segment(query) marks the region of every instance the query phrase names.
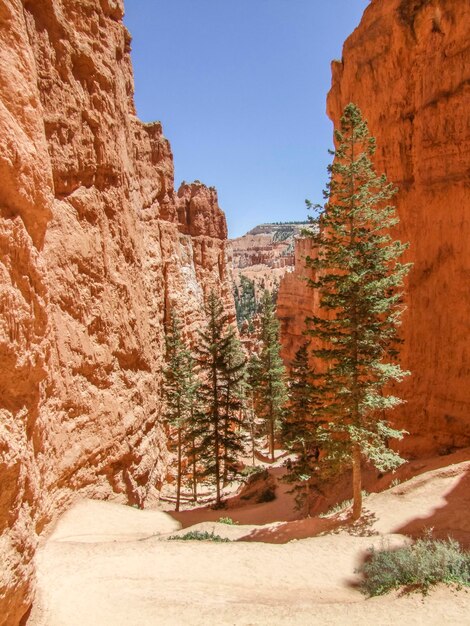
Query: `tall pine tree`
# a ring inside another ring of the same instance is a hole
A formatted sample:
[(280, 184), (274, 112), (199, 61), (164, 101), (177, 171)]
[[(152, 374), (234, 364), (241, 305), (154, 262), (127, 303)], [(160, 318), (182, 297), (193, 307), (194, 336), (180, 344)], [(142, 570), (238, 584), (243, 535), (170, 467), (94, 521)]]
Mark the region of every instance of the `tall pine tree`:
[(200, 475), (200, 464), (198, 456), (197, 429), (196, 417), (199, 411), (198, 404), (200, 382), (195, 367), (195, 359), (191, 355), (191, 367), (188, 374), (187, 382), (190, 393), (190, 403), (188, 410), (187, 425), (184, 432), (184, 439), (185, 451), (187, 459), (187, 468), (188, 480), (191, 488), (193, 501), (197, 503), (197, 488)]
[(250, 356), (247, 364), (247, 368), (244, 395), (244, 420), (245, 428), (248, 434), (250, 451), (253, 466), (255, 466), (256, 460), (256, 452), (258, 447), (259, 425), (259, 419), (256, 412), (256, 391), (258, 386), (260, 366), (260, 359), (254, 351)]
[(244, 449), (244, 435), (242, 431), (244, 414), (246, 378), (246, 359), (241, 344), (234, 331), (230, 327), (229, 332), (230, 341), (227, 347), (226, 356), (226, 364), (224, 386), (224, 394), (225, 402), (223, 436), (224, 459), (223, 464), (223, 486), (228, 483), (231, 471), (233, 473), (240, 455)]
[(329, 167), (330, 179), (325, 195), (327, 202), (322, 213), (317, 216), (311, 234), (317, 254), (306, 261), (315, 272), (310, 286), (319, 292), (320, 300), (319, 310), (309, 321), (310, 335), (320, 341), (313, 353), (323, 361), (324, 380), (318, 388), (329, 420), (325, 429), (330, 461), (353, 466), (353, 519), (360, 517), (362, 510), (361, 483), (361, 468), (364, 457), (382, 471), (394, 468), (402, 462), (398, 454), (388, 447), (388, 440), (402, 437), (404, 432), (391, 428), (385, 413), (400, 404), (401, 400), (390, 392), (390, 383), (401, 381), (406, 374), (397, 363), (399, 342), (397, 332), (402, 311), (403, 282), (410, 266), (398, 261), (407, 245), (393, 239), (389, 231), (399, 222), (394, 207), (387, 204), (397, 190), (385, 178), (375, 173), (371, 160), (375, 150), (375, 143), (357, 106), (350, 103), (344, 110), (339, 130), (334, 131), (336, 147), (333, 164)]
[(208, 296), (206, 308), (207, 323), (204, 329), (200, 331), (200, 339), (196, 349), (201, 378), (198, 394), (200, 406), (194, 420), (193, 431), (197, 445), (198, 456), (204, 468), (203, 475), (214, 482), (216, 489), (216, 506), (221, 505), (221, 490), (225, 468), (233, 467), (237, 455), (242, 451), (242, 436), (239, 428), (240, 418), (238, 400), (235, 393), (245, 362), (233, 357), (234, 343), (234, 331), (228, 324), (228, 320), (220, 300), (213, 291)]
[(266, 289), (262, 297), (260, 309), (260, 335), (261, 349), (254, 378), (255, 398), (255, 406), (257, 415), (263, 422), (267, 439), (267, 444), (271, 461), (274, 461), (274, 453), (276, 438), (281, 426), (287, 397), (287, 392), (285, 378), (285, 368), (280, 356), (279, 327), (271, 294)]
[(194, 373), (194, 362), (190, 352), (183, 340), (181, 332), (180, 324), (173, 310), (170, 316), (169, 325), (166, 336), (166, 364), (163, 374), (164, 418), (170, 429), (170, 447), (176, 454), (177, 459), (176, 470), (176, 511), (179, 511), (180, 506), (183, 469), (185, 458), (185, 445), (190, 427), (190, 420), (195, 399), (197, 384)]

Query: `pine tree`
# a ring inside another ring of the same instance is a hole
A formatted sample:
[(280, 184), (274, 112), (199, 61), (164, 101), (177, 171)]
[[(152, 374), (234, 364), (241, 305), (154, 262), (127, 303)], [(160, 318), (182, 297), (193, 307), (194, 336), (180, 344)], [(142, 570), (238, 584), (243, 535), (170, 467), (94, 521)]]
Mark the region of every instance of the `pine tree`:
[(238, 326), (240, 329), (245, 321), (249, 322), (255, 314), (257, 307), (255, 287), (254, 281), (241, 274), (240, 277), (240, 287), (235, 286), (234, 291), (234, 296), (237, 321)]
[(201, 382), (198, 394), (200, 406), (195, 417), (193, 431), (197, 444), (199, 458), (204, 467), (203, 475), (215, 483), (216, 491), (216, 507), (221, 504), (221, 488), (224, 472), (224, 463), (227, 468), (234, 463), (236, 455), (242, 451), (242, 438), (238, 427), (240, 418), (237, 413), (238, 403), (233, 391), (236, 387), (244, 363), (239, 361), (233, 362), (234, 330), (228, 326), (228, 319), (224, 312), (222, 303), (215, 293), (211, 292), (208, 297), (206, 306), (207, 324), (200, 334), (200, 341), (196, 348), (201, 377)]
[(260, 312), (260, 331), (261, 351), (259, 355), (258, 370), (256, 374), (255, 405), (257, 415), (263, 422), (265, 429), (270, 458), (274, 462), (274, 452), (276, 436), (281, 426), (287, 395), (285, 379), (285, 369), (280, 354), (279, 331), (279, 323), (275, 315), (275, 309), (269, 291), (265, 290), (262, 297)]
[(245, 389), (245, 397), (244, 408), (245, 416), (244, 421), (249, 440), (252, 461), (252, 465), (255, 466), (256, 458), (256, 451), (258, 446), (259, 422), (255, 409), (256, 399), (256, 390), (258, 387), (260, 368), (260, 361), (257, 353), (252, 353), (248, 361), (247, 366)]
[(239, 456), (243, 451), (244, 437), (242, 433), (243, 413), (245, 398), (246, 366), (246, 359), (240, 342), (236, 336), (233, 329), (229, 329), (230, 340), (227, 348), (225, 361), (226, 365), (225, 369), (224, 392), (225, 403), (223, 435), (222, 443), (224, 452), (223, 466), (223, 486), (227, 484), (230, 472), (234, 469)]
[(310, 286), (319, 292), (320, 302), (318, 313), (309, 319), (309, 333), (319, 341), (313, 353), (323, 362), (324, 374), (319, 390), (329, 420), (325, 433), (329, 446), (329, 458), (332, 462), (353, 464), (353, 518), (359, 518), (362, 510), (361, 487), (361, 465), (364, 457), (382, 471), (394, 468), (403, 460), (387, 446), (389, 439), (402, 437), (404, 432), (391, 428), (384, 413), (400, 404), (401, 400), (390, 392), (390, 383), (401, 381), (406, 374), (396, 362), (399, 343), (397, 332), (402, 311), (403, 282), (410, 266), (397, 261), (408, 245), (393, 240), (390, 231), (398, 222), (394, 207), (387, 204), (397, 191), (385, 178), (375, 173), (371, 160), (375, 150), (375, 143), (357, 106), (350, 103), (344, 110), (340, 130), (335, 131), (336, 148), (334, 161), (329, 170), (331, 176), (325, 195), (327, 202), (323, 212), (316, 217), (311, 234), (317, 254), (306, 260), (315, 273)]
[(191, 367), (187, 382), (190, 393), (190, 403), (186, 427), (184, 433), (184, 442), (188, 466), (189, 482), (192, 493), (193, 502), (197, 502), (197, 491), (198, 481), (200, 477), (200, 465), (198, 457), (197, 426), (197, 422), (196, 418), (199, 412), (198, 403), (199, 390), (200, 382), (195, 370), (194, 358), (191, 359)]
[(286, 449), (295, 454), (294, 460), (289, 463), (285, 481), (295, 484), (291, 492), (295, 493), (296, 504), (299, 509), (304, 507), (306, 515), (309, 515), (312, 486), (312, 480), (317, 468), (320, 449), (320, 439), (319, 432), (323, 423), (321, 419), (320, 402), (315, 385), (315, 376), (309, 364), (308, 347), (307, 341), (298, 350), (292, 363), (289, 379), (289, 405), (283, 425), (283, 438)]
[(170, 447), (176, 452), (177, 462), (176, 479), (177, 483), (176, 504), (176, 512), (180, 509), (181, 490), (183, 474), (183, 465), (185, 458), (184, 448), (197, 385), (194, 374), (194, 363), (191, 355), (182, 338), (180, 324), (174, 312), (172, 310), (166, 337), (166, 366), (163, 373), (163, 392), (165, 407), (164, 418), (170, 429)]

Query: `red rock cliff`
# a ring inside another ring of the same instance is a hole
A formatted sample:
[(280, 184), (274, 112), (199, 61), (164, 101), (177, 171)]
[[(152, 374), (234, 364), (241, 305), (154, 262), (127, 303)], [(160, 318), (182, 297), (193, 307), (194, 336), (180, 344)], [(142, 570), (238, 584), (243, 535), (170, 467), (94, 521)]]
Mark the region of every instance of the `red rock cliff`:
[[(405, 453), (419, 456), (470, 444), (470, 345), (469, 322), (470, 300), (469, 278), (470, 272), (470, 129), (469, 116), (470, 94), (470, 4), (459, 0), (373, 0), (365, 12), (360, 25), (344, 44), (342, 62), (333, 62), (332, 86), (328, 99), (328, 113), (336, 125), (345, 105), (352, 101), (359, 105), (378, 144), (375, 166), (400, 188), (396, 203), (401, 221), (397, 237), (411, 244), (407, 258), (415, 263), (408, 282), (407, 310), (403, 321), (402, 334), (405, 341), (401, 354), (402, 365), (413, 373), (400, 389), (407, 402), (395, 415), (396, 423), (410, 432), (400, 446)], [(304, 319), (312, 305), (312, 293), (301, 279), (307, 273), (299, 258), (309, 252), (302, 241), (297, 252), (296, 271), (281, 282), (278, 313), (281, 318), (286, 359), (291, 359), (300, 342)]]
[(231, 286), (226, 267), (226, 224), (214, 191), (199, 184), (187, 185), (174, 192), (172, 151), (159, 123), (143, 124), (135, 117), (129, 35), (122, 24), (123, 0), (0, 0), (0, 309), (0, 485), (0, 553), (0, 624), (16, 625), (31, 602), (34, 583), (32, 558), (41, 530), (79, 494), (143, 504), (154, 502), (166, 464), (165, 434), (160, 423), (160, 391), (165, 319), (171, 306), (176, 306), (189, 333), (199, 324), (205, 291), (216, 287), (232, 313)]

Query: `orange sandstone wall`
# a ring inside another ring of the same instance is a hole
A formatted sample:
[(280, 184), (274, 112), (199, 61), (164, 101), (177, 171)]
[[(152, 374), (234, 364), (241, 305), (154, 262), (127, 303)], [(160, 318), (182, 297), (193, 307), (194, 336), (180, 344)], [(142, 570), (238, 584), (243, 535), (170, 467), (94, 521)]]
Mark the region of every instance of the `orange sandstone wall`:
[(230, 279), (226, 263), (226, 224), (214, 190), (197, 183), (174, 191), (172, 151), (159, 123), (144, 124), (135, 117), (129, 35), (122, 24), (123, 0), (0, 0), (0, 487), (0, 624), (16, 625), (31, 603), (34, 586), (33, 557), (41, 530), (79, 494), (150, 506), (156, 499), (166, 467), (165, 434), (160, 422), (160, 392), (165, 320), (172, 305), (178, 310), (189, 334), (199, 325), (204, 296), (211, 287), (219, 291), (233, 316)]
[[(405, 341), (401, 354), (402, 365), (413, 374), (399, 389), (408, 402), (395, 413), (395, 422), (410, 432), (400, 445), (405, 454), (419, 456), (470, 445), (470, 245), (470, 4), (461, 0), (372, 0), (359, 26), (345, 42), (342, 61), (332, 63), (333, 78), (327, 106), (329, 117), (337, 124), (344, 106), (351, 101), (359, 105), (379, 146), (375, 161), (377, 169), (400, 187), (396, 202), (401, 222), (396, 236), (411, 243), (407, 257), (415, 263), (408, 282), (407, 310), (403, 321), (402, 334)], [(303, 320), (312, 307), (312, 293), (301, 279), (307, 273), (299, 257), (308, 253), (308, 244), (300, 242), (297, 252), (295, 273), (286, 277), (281, 285), (278, 312), (281, 319), (285, 359), (291, 359), (302, 338)]]

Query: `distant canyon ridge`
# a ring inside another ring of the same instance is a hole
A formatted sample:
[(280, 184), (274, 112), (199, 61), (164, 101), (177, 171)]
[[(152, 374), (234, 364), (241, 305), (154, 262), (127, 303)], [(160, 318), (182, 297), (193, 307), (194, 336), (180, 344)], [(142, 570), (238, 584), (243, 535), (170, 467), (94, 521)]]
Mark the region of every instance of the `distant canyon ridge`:
[(282, 222), (280, 223), (269, 223), (258, 225), (243, 236), (229, 240), (229, 249), (231, 253), (231, 259), (235, 284), (239, 284), (239, 276), (242, 274), (255, 281), (257, 285), (264, 286), (269, 289), (283, 277), (286, 272), (294, 270), (294, 249), (295, 239), (301, 236), (302, 230), (308, 226), (308, 222)]

